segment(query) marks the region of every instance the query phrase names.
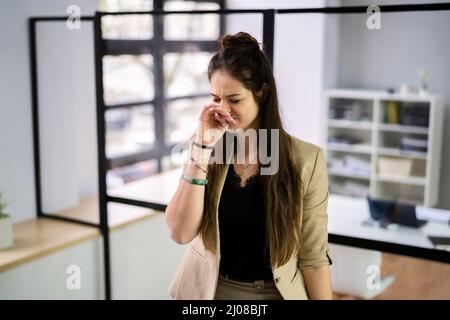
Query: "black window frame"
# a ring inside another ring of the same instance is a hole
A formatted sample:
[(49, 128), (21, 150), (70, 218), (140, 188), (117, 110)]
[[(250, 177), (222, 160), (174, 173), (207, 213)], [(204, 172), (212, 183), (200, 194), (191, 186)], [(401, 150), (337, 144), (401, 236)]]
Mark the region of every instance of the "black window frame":
[[(162, 158), (169, 155), (176, 144), (171, 144), (166, 141), (166, 110), (168, 102), (184, 99), (191, 99), (207, 97), (211, 94), (204, 92), (200, 92), (195, 94), (167, 97), (164, 75), (164, 56), (166, 53), (205, 52), (214, 53), (218, 48), (218, 41), (225, 32), (226, 24), (224, 15), (219, 15), (219, 38), (212, 40), (166, 40), (164, 36), (164, 16), (160, 15), (153, 15), (153, 38), (146, 40), (103, 39), (105, 51), (109, 56), (150, 54), (153, 58), (154, 98), (150, 100), (134, 101), (125, 103), (104, 105), (106, 110), (121, 109), (129, 109), (140, 106), (152, 105), (153, 110), (155, 143), (146, 149), (135, 152), (113, 157), (107, 159), (109, 170), (115, 168), (131, 165), (142, 161), (153, 160), (157, 160), (157, 173), (163, 172)], [(199, 3), (214, 3), (219, 5), (218, 11), (225, 9), (225, 0), (183, 0)], [(164, 4), (174, 0), (153, 0), (153, 11), (164, 11)]]

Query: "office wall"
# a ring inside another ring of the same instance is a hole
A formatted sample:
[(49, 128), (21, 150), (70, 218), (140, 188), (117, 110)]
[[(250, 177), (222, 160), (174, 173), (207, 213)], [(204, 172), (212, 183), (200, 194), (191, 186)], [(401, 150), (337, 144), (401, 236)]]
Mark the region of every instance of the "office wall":
[[(92, 39), (88, 23), (83, 23), (81, 30), (70, 30), (58, 27), (50, 33), (38, 33), (38, 38), (41, 43), (53, 43), (61, 52), (60, 56), (50, 48), (38, 47), (40, 67), (39, 74), (42, 93), (43, 113), (57, 111), (53, 118), (40, 119), (45, 123), (62, 121), (63, 115), (72, 114), (71, 122), (65, 128), (83, 128), (83, 130), (76, 130), (65, 137), (56, 130), (63, 127), (42, 127), (43, 134), (54, 140), (46, 140), (46, 153), (44, 157), (43, 169), (46, 175), (44, 182), (47, 186), (44, 202), (48, 209), (57, 209), (62, 202), (69, 203), (65, 197), (73, 199), (93, 193), (97, 188), (95, 124), (95, 97), (93, 72)], [(16, 0), (18, 1), (0, 1), (0, 137), (0, 190), (4, 191), (9, 204), (8, 210), (16, 223), (36, 216), (35, 199), (32, 136), (31, 99), (27, 17), (32, 16), (67, 15), (66, 10), (69, 5), (79, 5), (83, 15), (92, 15), (97, 7), (97, 1), (85, 0), (56, 1), (52, 0)], [(78, 180), (61, 184), (70, 172), (79, 172), (74, 177)], [(72, 84), (70, 90), (63, 90), (65, 82)], [(61, 42), (57, 43), (57, 39), (73, 40), (73, 42)], [(77, 158), (66, 163), (68, 157)], [(44, 31), (48, 24), (37, 31)], [(60, 204), (58, 198), (64, 199)], [(76, 190), (75, 194), (69, 195)]]
[[(111, 233), (111, 267), (112, 293), (114, 299), (171, 299), (168, 290), (170, 282), (186, 248), (186, 245), (178, 245), (171, 240), (165, 224), (165, 217), (161, 214), (116, 230)], [(64, 249), (0, 273), (0, 299), (104, 299), (102, 238), (96, 238)], [(80, 267), (80, 290), (71, 290), (67, 288), (66, 283), (69, 276), (66, 269), (71, 265), (76, 265)]]
[(113, 297), (115, 299), (172, 299), (169, 294), (168, 290), (170, 282), (188, 245), (179, 245), (172, 240), (165, 222), (165, 217), (162, 213), (145, 221), (133, 224), (113, 232), (111, 236), (111, 254)]
[[(395, 24), (404, 26), (370, 33), (360, 26), (362, 22), (357, 16), (349, 15), (344, 17), (316, 15), (289, 15), (276, 18), (275, 70), (280, 96), (281, 110), (287, 131), (298, 137), (316, 143), (321, 143), (322, 111), (320, 107), (320, 93), (323, 88), (339, 86), (381, 88), (396, 86), (402, 81), (417, 82), (416, 69), (423, 56), (430, 56), (431, 88), (444, 94), (448, 105), (450, 94), (445, 78), (449, 67), (445, 62), (448, 44), (445, 32), (448, 28), (448, 22), (443, 13), (409, 13), (407, 18), (396, 14), (383, 16), (383, 25), (387, 28)], [(77, 4), (82, 8), (82, 14), (91, 15), (97, 6), (96, 1), (83, 0), (73, 1), (42, 1), (21, 0), (0, 2), (0, 70), (0, 95), (2, 99), (0, 105), (0, 189), (5, 191), (10, 204), (8, 209), (16, 223), (35, 216), (34, 182), (28, 45), (27, 30), (27, 16), (65, 14), (68, 5)], [(93, 193), (97, 188), (96, 158), (93, 73), (93, 60), (89, 53), (92, 49), (91, 35), (88, 28), (66, 35), (76, 40), (77, 53), (72, 56), (69, 68), (73, 73), (70, 79), (74, 87), (71, 103), (77, 112), (75, 118), (79, 128), (85, 128), (77, 131), (71, 144), (76, 150), (78, 173), (78, 196), (85, 196)], [(286, 1), (264, 0), (248, 2), (228, 0), (228, 8), (280, 8), (334, 5), (357, 5), (370, 3), (357, 1)], [(261, 38), (261, 18), (257, 23), (234, 16), (234, 23), (229, 31), (236, 32), (241, 24)], [(443, 171), (439, 207), (450, 208), (450, 199), (445, 199), (444, 192), (450, 188), (450, 173)], [(410, 35), (414, 35), (414, 43), (422, 44), (406, 58), (395, 54), (407, 52), (410, 45), (407, 41)], [(376, 45), (378, 35), (396, 45), (397, 50), (392, 50)], [(379, 65), (365, 61), (373, 61), (377, 57), (379, 61), (387, 61), (383, 65), (383, 73), (372, 71)], [(444, 148), (441, 163), (449, 163), (450, 151)], [(415, 15), (426, 16), (426, 24), (415, 23)], [(444, 146), (450, 141), (450, 128), (445, 127)], [(53, 69), (45, 70), (48, 79), (56, 79), (59, 74), (52, 77)], [(363, 44), (366, 49), (358, 51), (355, 46)], [(398, 3), (418, 3), (423, 1), (403, 1)], [(52, 40), (44, 34), (40, 40)], [(446, 121), (450, 120), (450, 113), (446, 112)], [(59, 191), (64, 191), (64, 185)]]
[[(38, 51), (40, 90), (41, 114), (41, 131), (43, 143), (43, 155), (42, 164), (44, 209), (51, 211), (75, 204), (78, 198), (94, 193), (97, 189), (95, 122), (95, 102), (91, 32), (90, 22), (83, 22), (81, 30), (68, 31), (58, 26), (52, 29), (49, 22), (38, 27)], [(0, 3), (0, 20), (1, 55), (0, 94), (2, 98), (0, 124), (0, 190), (5, 191), (10, 204), (9, 209), (15, 223), (35, 217), (34, 180), (32, 139), (30, 82), (27, 29), (27, 16), (66, 15), (67, 6), (73, 4), (79, 5), (83, 15), (91, 15), (97, 7), (97, 2), (88, 0), (70, 1), (41, 1), (22, 0)], [(320, 143), (321, 111), (320, 93), (332, 72), (329, 67), (325, 73), (323, 64), (330, 46), (326, 33), (332, 20), (319, 15), (311, 15), (300, 17), (294, 16), (277, 17), (276, 22), (275, 60), (274, 65), (280, 96), (281, 110), (286, 128), (291, 134), (311, 142)], [(320, 6), (326, 5), (326, 1), (284, 1), (266, 0), (247, 2), (228, 0), (228, 8), (282, 8)], [(261, 40), (262, 23), (254, 23), (246, 17), (232, 16), (230, 32), (239, 31), (241, 23), (246, 30), (254, 34)], [(63, 124), (61, 119), (66, 116), (74, 121)], [(55, 41), (55, 48), (42, 45), (51, 43)], [(64, 53), (58, 56), (56, 49)], [(66, 84), (72, 85), (68, 91)], [(76, 176), (78, 181), (72, 180)]]
[[(99, 299), (104, 296), (102, 282), (103, 272), (101, 266), (101, 240), (97, 239), (87, 241), (71, 247), (43, 257), (0, 273), (0, 299)], [(66, 285), (69, 275), (67, 272), (69, 266), (74, 265), (79, 266), (80, 274), (80, 288), (71, 290)]]
[[(333, 37), (337, 30), (338, 25), (336, 17), (317, 14), (276, 15), (275, 27), (274, 70), (278, 88), (281, 113), (286, 130), (291, 134), (297, 137), (316, 144), (321, 144), (323, 140), (322, 134), (323, 118), (322, 110), (321, 93), (325, 86), (335, 83), (336, 72), (335, 55), (334, 57), (336, 43)], [(247, 8), (286, 8), (319, 7), (327, 6), (328, 1), (300, 1), (284, 0), (280, 1), (272, 0), (249, 1), (227, 0), (228, 8), (238, 9)], [(227, 21), (230, 25), (228, 32), (233, 33), (242, 30), (251, 32), (262, 42), (262, 19), (255, 15), (248, 15), (242, 16), (234, 15)]]
[[(339, 87), (384, 89), (391, 87), (398, 89), (401, 82), (408, 82), (417, 88), (419, 84), (418, 69), (425, 66), (430, 72), (430, 91), (442, 94), (446, 102), (446, 106), (444, 123), (450, 123), (450, 88), (448, 84), (450, 80), (450, 66), (448, 59), (450, 48), (450, 39), (448, 35), (450, 28), (450, 12), (446, 12), (423, 12), (391, 13), (381, 14), (382, 29), (370, 31), (365, 26), (366, 15), (346, 15), (340, 17), (340, 36), (338, 66), (338, 83)], [(447, 194), (450, 189), (450, 173), (446, 168), (446, 164), (450, 162), (450, 127), (444, 125), (441, 165), (440, 191), (438, 207), (450, 209), (450, 199)], [(367, 5), (370, 1), (343, 1), (343, 5)], [(399, 4), (416, 3), (424, 3), (424, 1), (415, 1), (404, 0), (394, 2)], [(378, 1), (377, 4), (388, 4), (392, 1)]]

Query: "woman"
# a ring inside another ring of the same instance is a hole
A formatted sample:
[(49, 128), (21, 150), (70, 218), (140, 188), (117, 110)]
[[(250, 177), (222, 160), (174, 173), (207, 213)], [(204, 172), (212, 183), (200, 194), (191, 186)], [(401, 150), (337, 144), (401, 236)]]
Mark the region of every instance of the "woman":
[[(172, 239), (180, 244), (190, 243), (170, 286), (170, 294), (177, 299), (332, 299), (332, 293), (329, 266), (332, 262), (328, 254), (327, 229), (327, 215), (328, 183), (326, 166), (322, 150), (318, 147), (290, 136), (283, 128), (279, 112), (276, 86), (270, 62), (253, 37), (246, 33), (241, 32), (234, 35), (225, 35), (221, 40), (221, 48), (211, 59), (208, 70), (213, 103), (204, 107), (200, 116), (198, 129), (191, 139), (190, 148), (190, 160), (185, 164), (178, 188), (166, 210), (166, 220)], [(262, 163), (261, 148), (269, 149), (277, 162), (276, 171), (269, 174), (262, 174), (267, 165)], [(244, 138), (245, 143), (234, 143), (251, 131), (258, 132), (257, 139)], [(262, 128), (271, 132), (271, 139), (261, 139)]]

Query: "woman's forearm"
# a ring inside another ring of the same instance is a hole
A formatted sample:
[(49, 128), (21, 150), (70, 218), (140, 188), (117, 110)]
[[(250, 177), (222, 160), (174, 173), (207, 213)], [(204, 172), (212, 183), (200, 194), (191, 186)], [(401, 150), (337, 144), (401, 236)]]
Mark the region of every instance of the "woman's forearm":
[(310, 267), (301, 269), (302, 273), (305, 283), (309, 298), (313, 300), (332, 300), (332, 291), (331, 280), (330, 269), (328, 265), (324, 266), (316, 267)]
[[(203, 212), (203, 206), (205, 191), (205, 187), (203, 186), (189, 184), (182, 179), (181, 178), (178, 187), (173, 197), (170, 201), (166, 209), (166, 223), (169, 228), (171, 237), (173, 240), (180, 244), (185, 244), (191, 241), (196, 236), (200, 225)], [(204, 179), (206, 178), (206, 174), (197, 166), (193, 163), (184, 165), (183, 174), (197, 178)], [(206, 163), (212, 151), (202, 151), (202, 155), (205, 159)], [(198, 159), (198, 153), (195, 158)]]

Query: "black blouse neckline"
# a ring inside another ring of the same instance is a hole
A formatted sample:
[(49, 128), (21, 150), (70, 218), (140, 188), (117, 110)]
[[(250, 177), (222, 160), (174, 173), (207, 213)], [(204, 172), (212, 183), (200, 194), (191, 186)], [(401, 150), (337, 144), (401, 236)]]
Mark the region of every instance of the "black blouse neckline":
[(238, 175), (234, 169), (234, 165), (231, 163), (229, 168), (228, 173), (230, 179), (230, 183), (233, 188), (236, 189), (243, 191), (247, 191), (252, 189), (258, 184), (259, 180), (260, 170), (258, 169), (254, 174), (247, 178), (247, 179), (244, 186), (241, 185), (242, 183), (241, 177)]

